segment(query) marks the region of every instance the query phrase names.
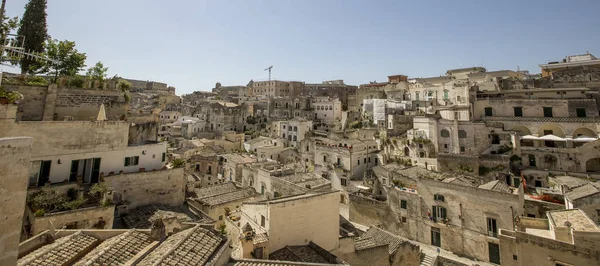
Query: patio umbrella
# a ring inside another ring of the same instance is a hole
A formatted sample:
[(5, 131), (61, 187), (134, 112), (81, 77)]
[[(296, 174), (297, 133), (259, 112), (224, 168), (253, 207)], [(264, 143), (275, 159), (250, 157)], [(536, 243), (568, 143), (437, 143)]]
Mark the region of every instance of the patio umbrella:
[(101, 104), (99, 112), (97, 117), (97, 121), (105, 121), (107, 120), (105, 111), (105, 107), (104, 104)]

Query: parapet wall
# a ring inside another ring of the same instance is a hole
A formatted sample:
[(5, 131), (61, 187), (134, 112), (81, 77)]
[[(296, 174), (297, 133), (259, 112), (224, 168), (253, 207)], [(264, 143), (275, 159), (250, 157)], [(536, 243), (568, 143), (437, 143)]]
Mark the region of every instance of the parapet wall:
[(131, 210), (137, 207), (152, 204), (160, 204), (172, 206), (181, 206), (185, 200), (185, 192), (186, 182), (183, 172), (184, 168), (175, 168), (175, 169), (156, 171), (141, 172), (125, 174), (120, 174), (104, 177), (106, 183), (113, 191), (115, 203), (121, 202), (126, 204), (127, 209)]
[(127, 122), (115, 121), (90, 122), (80, 121), (51, 121), (29, 122), (19, 122), (5, 121), (1, 126), (0, 137), (6, 137), (27, 136), (33, 138), (33, 155), (37, 157), (56, 155), (61, 154), (84, 153), (103, 151), (128, 147), (128, 138), (129, 126)]

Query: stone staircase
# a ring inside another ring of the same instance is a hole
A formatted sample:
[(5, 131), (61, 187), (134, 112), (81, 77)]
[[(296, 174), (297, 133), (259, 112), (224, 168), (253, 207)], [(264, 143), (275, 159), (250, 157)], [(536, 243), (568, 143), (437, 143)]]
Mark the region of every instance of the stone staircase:
[(426, 254), (428, 253), (423, 253), (423, 254), (421, 257), (421, 266), (434, 266), (436, 261), (437, 257), (436, 255)]

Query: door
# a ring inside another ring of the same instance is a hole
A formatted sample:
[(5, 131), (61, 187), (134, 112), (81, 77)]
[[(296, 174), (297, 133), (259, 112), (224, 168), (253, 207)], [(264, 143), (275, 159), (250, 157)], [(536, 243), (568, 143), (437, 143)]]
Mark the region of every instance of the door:
[(91, 179), (91, 183), (98, 183), (99, 181), (99, 171), (101, 162), (101, 158), (93, 158), (92, 161), (92, 166)]
[(49, 178), (51, 166), (51, 161), (42, 161), (40, 167), (40, 172), (39, 177), (38, 186), (42, 186), (49, 182)]
[(441, 238), (440, 229), (438, 228), (431, 228), (431, 244), (438, 247), (441, 247)]
[(499, 245), (494, 243), (488, 243), (489, 256), (489, 260), (491, 263), (500, 264), (500, 254)]
[(69, 179), (70, 182), (75, 182), (77, 181), (77, 177), (79, 166), (79, 160), (72, 160), (71, 165), (71, 167)]

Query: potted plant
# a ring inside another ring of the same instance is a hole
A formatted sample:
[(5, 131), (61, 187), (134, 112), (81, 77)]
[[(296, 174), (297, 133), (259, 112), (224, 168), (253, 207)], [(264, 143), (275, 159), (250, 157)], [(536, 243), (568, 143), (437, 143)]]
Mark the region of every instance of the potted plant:
[(16, 91), (6, 91), (2, 88), (0, 88), (0, 104), (18, 104), (18, 102), (24, 98), (22, 94)]

